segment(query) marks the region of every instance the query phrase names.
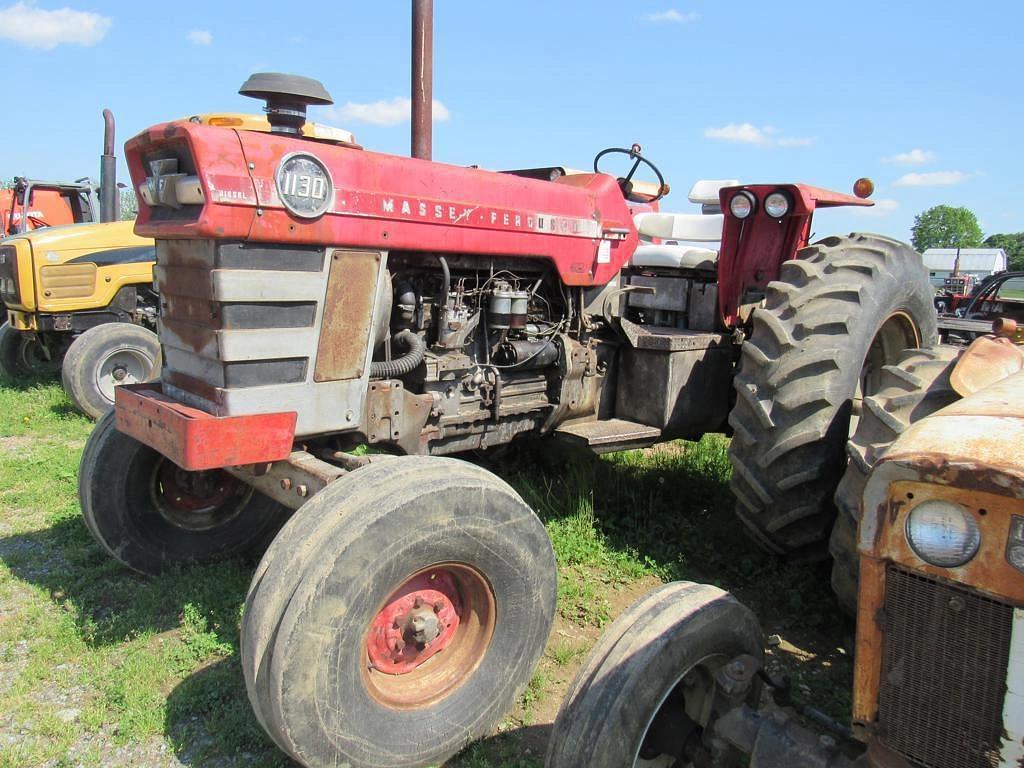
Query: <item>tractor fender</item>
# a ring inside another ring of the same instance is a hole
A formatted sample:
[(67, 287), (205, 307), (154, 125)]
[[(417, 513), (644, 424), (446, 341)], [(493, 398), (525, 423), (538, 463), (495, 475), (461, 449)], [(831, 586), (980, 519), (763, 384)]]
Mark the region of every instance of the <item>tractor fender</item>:
[(950, 376), (950, 381), (955, 391), (963, 397), (967, 397), (1024, 369), (1024, 347), (1014, 344), (1009, 338), (986, 335), (975, 340), (960, 358)]

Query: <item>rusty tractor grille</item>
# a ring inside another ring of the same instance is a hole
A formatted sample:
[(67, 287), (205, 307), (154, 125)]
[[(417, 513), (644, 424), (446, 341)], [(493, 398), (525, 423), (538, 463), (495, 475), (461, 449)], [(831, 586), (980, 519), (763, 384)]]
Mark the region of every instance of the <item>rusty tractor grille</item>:
[(958, 585), (946, 583), (891, 565), (886, 576), (883, 665), (879, 705), (879, 732), (881, 741), (907, 758), (927, 768), (975, 768), (998, 765), (1013, 607)]

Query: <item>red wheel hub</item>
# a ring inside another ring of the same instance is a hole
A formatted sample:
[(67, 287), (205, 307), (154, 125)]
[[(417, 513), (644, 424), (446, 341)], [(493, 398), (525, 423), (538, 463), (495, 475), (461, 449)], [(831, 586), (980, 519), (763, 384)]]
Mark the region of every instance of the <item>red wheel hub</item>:
[(389, 674), (399, 675), (411, 672), (448, 646), (458, 630), (462, 608), (454, 576), (443, 568), (428, 570), (412, 578), (395, 591), (371, 624), (367, 639), (367, 649), (370, 663), (375, 670)]
[(240, 482), (226, 472), (212, 471), (189, 472), (178, 467), (170, 461), (163, 461), (158, 474), (159, 490), (164, 501), (179, 510), (187, 512), (204, 512), (218, 508), (238, 493)]

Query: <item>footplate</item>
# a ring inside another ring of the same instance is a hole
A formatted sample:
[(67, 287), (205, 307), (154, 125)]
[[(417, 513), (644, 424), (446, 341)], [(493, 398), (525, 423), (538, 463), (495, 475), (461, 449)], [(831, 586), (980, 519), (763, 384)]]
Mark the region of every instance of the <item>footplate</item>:
[(134, 384), (115, 387), (116, 428), (120, 431), (151, 447), (184, 469), (192, 471), (283, 460), (292, 452), (297, 414), (293, 412), (217, 417), (198, 409), (184, 405), (163, 394), (160, 384)]

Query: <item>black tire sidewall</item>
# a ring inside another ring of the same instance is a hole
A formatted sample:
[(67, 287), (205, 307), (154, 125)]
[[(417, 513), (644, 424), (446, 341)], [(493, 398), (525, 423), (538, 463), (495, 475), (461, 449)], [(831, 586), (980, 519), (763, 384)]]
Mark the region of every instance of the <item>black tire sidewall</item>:
[[(322, 557), (333, 551), (326, 578), (296, 591), (279, 626), (272, 662), (272, 705), (287, 742), (296, 745), (295, 755), (316, 764), (341, 758), (359, 765), (401, 766), (426, 765), (448, 756), (480, 736), (511, 706), (543, 650), (554, 614), (556, 584), (553, 553), (543, 528), (520, 497), (502, 492), (487, 494), (486, 514), (474, 513), (474, 500), (457, 484), (431, 494), (431, 504), (449, 511), (437, 525), (423, 526), (423, 509), (413, 500), (387, 512), (345, 543), (330, 536), (318, 553)], [(490, 585), (495, 598), (496, 624), (491, 643), (475, 671), (457, 688), (437, 702), (421, 709), (401, 710), (386, 707), (371, 696), (362, 677), (367, 664), (364, 641), (371, 622), (389, 596), (416, 571), (446, 562), (466, 564), (480, 572)], [(330, 637), (313, 637), (313, 627), (331, 627)], [(319, 755), (305, 755), (307, 749), (323, 750)], [(338, 604), (346, 606), (343, 614), (336, 613)], [(345, 595), (340, 603), (328, 596)]]

